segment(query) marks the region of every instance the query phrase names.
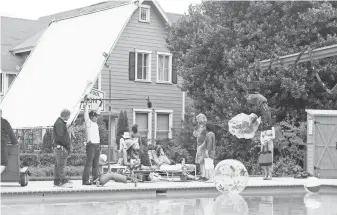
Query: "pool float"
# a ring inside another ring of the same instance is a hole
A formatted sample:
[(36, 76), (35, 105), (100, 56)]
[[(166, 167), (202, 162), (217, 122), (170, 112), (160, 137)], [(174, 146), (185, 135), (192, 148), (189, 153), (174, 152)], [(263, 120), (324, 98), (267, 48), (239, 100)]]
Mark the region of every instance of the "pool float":
[(116, 182), (127, 183), (127, 176), (111, 172), (107, 172), (109, 173), (102, 174), (95, 182), (96, 185), (103, 186), (111, 180), (115, 181)]

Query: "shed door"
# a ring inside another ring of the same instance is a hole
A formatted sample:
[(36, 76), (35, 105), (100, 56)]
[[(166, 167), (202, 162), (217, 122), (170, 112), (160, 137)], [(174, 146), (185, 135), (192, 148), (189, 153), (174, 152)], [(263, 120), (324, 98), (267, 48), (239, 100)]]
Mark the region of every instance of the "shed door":
[(315, 123), (316, 130), (314, 140), (315, 147), (314, 162), (316, 167), (320, 168), (320, 176), (323, 178), (337, 178), (337, 151), (336, 147), (337, 141), (337, 123), (320, 123), (319, 121)]

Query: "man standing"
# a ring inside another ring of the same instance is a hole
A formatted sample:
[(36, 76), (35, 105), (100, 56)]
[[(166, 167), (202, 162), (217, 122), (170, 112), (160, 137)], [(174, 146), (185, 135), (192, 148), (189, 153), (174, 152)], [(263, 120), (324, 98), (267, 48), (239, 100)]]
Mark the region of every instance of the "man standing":
[(9, 122), (5, 119), (1, 117), (1, 159), (0, 174), (4, 171), (7, 165), (8, 161), (8, 155), (7, 144), (9, 143), (14, 144), (18, 144), (18, 142), (15, 136), (12, 128)]
[(67, 160), (71, 147), (70, 137), (66, 124), (70, 116), (70, 112), (68, 109), (64, 109), (63, 111), (62, 109), (60, 116), (56, 121), (53, 128), (54, 142), (55, 167), (54, 168), (54, 186), (63, 186), (69, 182), (65, 177), (65, 168)]
[(259, 159), (260, 165), (264, 171), (265, 175), (264, 180), (272, 180), (273, 162), (273, 139), (275, 139), (275, 129), (273, 128), (273, 124), (270, 107), (269, 108), (267, 99), (262, 95), (258, 92), (259, 86), (259, 81), (252, 81), (254, 78), (253, 74), (250, 74), (247, 79), (248, 83), (248, 95), (246, 95), (247, 102), (255, 106), (256, 111), (253, 111), (258, 115), (260, 115), (262, 119), (261, 124), (261, 148), (262, 146), (261, 153)]
[(99, 168), (100, 146), (100, 140), (99, 127), (97, 123), (98, 116), (100, 112), (100, 105), (97, 111), (92, 110), (89, 113), (88, 106), (85, 102), (84, 105), (84, 116), (87, 136), (86, 151), (86, 163), (82, 177), (82, 184), (85, 185), (92, 185), (92, 183), (89, 179), (89, 173), (90, 169), (92, 169), (92, 173), (93, 181), (95, 181), (98, 177)]

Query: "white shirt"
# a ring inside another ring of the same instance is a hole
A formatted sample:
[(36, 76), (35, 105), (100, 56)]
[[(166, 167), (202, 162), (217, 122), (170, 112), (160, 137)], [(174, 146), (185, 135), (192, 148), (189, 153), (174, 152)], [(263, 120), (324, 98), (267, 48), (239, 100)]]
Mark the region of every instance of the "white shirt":
[(89, 117), (88, 105), (87, 107), (86, 105), (84, 112), (84, 116), (86, 128), (87, 137), (87, 141), (92, 143), (93, 144), (99, 144), (100, 142), (99, 127), (97, 123), (98, 122), (93, 122)]

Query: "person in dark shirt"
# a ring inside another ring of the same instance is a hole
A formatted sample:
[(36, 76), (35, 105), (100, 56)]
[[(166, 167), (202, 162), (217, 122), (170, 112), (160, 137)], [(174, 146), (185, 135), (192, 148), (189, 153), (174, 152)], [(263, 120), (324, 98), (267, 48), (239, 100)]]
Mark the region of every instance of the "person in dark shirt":
[(64, 109), (61, 113), (59, 118), (55, 122), (53, 127), (54, 145), (55, 166), (54, 167), (54, 186), (62, 186), (69, 182), (65, 177), (65, 168), (67, 160), (67, 158), (71, 149), (70, 135), (69, 135), (67, 127), (67, 120), (68, 120), (70, 116), (70, 112), (68, 109)]
[[(260, 165), (264, 171), (265, 175), (264, 180), (272, 180), (273, 160), (273, 143), (272, 139), (276, 138), (275, 137), (275, 129), (273, 128), (273, 124), (270, 107), (268, 106), (268, 102), (266, 98), (258, 92), (259, 87), (256, 81), (252, 82), (250, 77), (248, 81), (249, 84), (248, 89), (249, 89), (248, 94), (246, 97), (248, 103), (254, 105), (254, 113), (261, 116), (261, 141), (262, 145), (261, 152), (268, 155), (268, 162), (264, 163), (260, 163)], [(265, 144), (265, 138), (262, 137), (266, 135), (271, 136), (268, 141), (268, 144)], [(265, 145), (268, 147), (266, 149)]]
[(9, 122), (5, 119), (1, 117), (1, 163), (0, 174), (4, 171), (7, 165), (8, 161), (8, 152), (7, 145), (8, 143), (13, 144), (18, 144), (18, 142), (16, 138), (13, 130)]

